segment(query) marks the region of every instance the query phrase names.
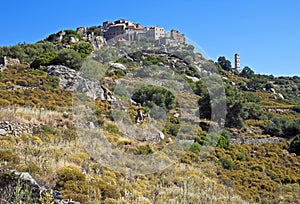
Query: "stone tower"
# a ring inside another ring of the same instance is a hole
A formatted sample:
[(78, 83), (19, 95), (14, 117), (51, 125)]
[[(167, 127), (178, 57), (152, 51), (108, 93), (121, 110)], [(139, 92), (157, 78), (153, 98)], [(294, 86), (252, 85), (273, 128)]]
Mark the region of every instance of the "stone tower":
[(240, 70), (240, 55), (236, 53), (235, 56), (235, 68), (236, 70)]

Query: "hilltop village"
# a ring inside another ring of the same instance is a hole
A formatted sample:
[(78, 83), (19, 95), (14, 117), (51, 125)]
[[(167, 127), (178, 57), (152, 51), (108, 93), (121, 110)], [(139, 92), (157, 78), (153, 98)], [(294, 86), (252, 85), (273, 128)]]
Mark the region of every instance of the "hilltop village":
[[(99, 48), (108, 41), (113, 39), (121, 42), (125, 42), (139, 40), (143, 38), (148, 38), (156, 40), (160, 45), (173, 46), (180, 46), (185, 44), (185, 35), (180, 33), (179, 31), (173, 29), (168, 33), (163, 27), (155, 26), (150, 26), (144, 27), (140, 24), (134, 23), (130, 21), (124, 19), (120, 19), (113, 22), (109, 21), (104, 21), (101, 26), (85, 27), (78, 27), (75, 32), (82, 37), (83, 35), (82, 40), (93, 43), (95, 49)], [(49, 41), (54, 42), (60, 41), (60, 43), (69, 32), (64, 31), (60, 31), (59, 33), (51, 35), (48, 38)], [(74, 43), (78, 42), (80, 39), (74, 35), (75, 36), (70, 37), (69, 42)]]

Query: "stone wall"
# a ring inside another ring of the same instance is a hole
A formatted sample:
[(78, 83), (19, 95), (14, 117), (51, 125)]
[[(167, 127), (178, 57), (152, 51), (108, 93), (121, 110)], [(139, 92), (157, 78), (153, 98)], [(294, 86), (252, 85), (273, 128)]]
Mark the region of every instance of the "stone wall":
[(34, 129), (39, 127), (39, 125), (35, 124), (28, 124), (17, 122), (4, 121), (0, 121), (0, 135), (5, 136), (20, 136), (23, 134), (32, 134)]
[(230, 142), (232, 146), (233, 145), (240, 145), (244, 144), (253, 145), (262, 145), (268, 143), (279, 143), (283, 141), (285, 141), (285, 139), (276, 137), (271, 137), (269, 138), (232, 138)]

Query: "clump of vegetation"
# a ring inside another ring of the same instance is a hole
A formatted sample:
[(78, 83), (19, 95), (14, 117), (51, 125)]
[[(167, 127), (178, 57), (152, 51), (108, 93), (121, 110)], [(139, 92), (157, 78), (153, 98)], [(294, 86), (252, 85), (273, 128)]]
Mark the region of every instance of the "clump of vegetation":
[(297, 153), (295, 154), (300, 155), (300, 135), (297, 135), (292, 141), (290, 147), (290, 152)]
[(292, 137), (298, 134), (300, 134), (300, 119), (298, 119), (294, 121), (292, 121), (287, 118), (280, 118), (274, 117), (276, 118), (272, 118), (270, 123), (266, 126), (265, 130), (264, 130), (266, 134), (270, 134), (270, 135), (288, 138)]
[(170, 110), (175, 108), (176, 106), (176, 101), (175, 97), (171, 92), (166, 89), (162, 87), (154, 86), (144, 86), (137, 91), (133, 94), (132, 99), (138, 103), (140, 103), (144, 106), (148, 107), (150, 109), (154, 107), (155, 105), (160, 107), (166, 110)]
[(45, 41), (41, 41), (33, 44), (27, 44), (25, 43), (7, 47), (0, 47), (0, 57), (9, 56), (7, 57), (17, 58), (21, 61), (20, 62), (24, 64), (32, 62), (36, 57), (44, 53), (51, 52), (56, 52), (57, 50), (56, 46), (53, 43)]

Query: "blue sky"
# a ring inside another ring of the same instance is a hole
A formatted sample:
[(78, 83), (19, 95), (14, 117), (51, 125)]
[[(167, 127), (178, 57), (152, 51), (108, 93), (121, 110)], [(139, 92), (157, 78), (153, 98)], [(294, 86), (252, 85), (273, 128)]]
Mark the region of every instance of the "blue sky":
[(239, 53), (241, 57), (241, 67), (249, 66), (257, 73), (280, 75), (300, 75), (300, 30), (300, 1), (294, 0), (253, 0), (249, 1), (231, 0), (171, 0), (159, 0), (145, 1), (139, 0), (121, 1), (117, 0), (111, 1), (91, 0), (81, 1), (59, 0), (44, 1), (38, 0), (17, 1), (12, 0), (1, 2), (0, 21), (1, 25), (0, 36), (0, 45), (13, 45), (19, 42), (31, 43), (45, 38), (50, 34), (63, 29), (74, 29), (80, 26), (100, 25), (103, 21), (124, 18), (146, 26), (151, 25), (156, 25), (164, 27), (168, 30), (174, 28), (186, 34), (188, 38), (195, 42), (206, 52), (210, 59), (216, 60), (220, 56), (226, 56), (232, 63), (234, 53)]

